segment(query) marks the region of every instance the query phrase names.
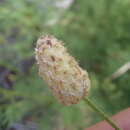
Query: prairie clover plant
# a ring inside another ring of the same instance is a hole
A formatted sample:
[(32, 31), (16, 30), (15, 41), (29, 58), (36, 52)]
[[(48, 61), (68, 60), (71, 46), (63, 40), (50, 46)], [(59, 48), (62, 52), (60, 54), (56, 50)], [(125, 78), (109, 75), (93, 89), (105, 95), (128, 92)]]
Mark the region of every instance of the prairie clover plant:
[(69, 105), (76, 104), (82, 99), (84, 99), (85, 102), (102, 116), (111, 126), (117, 130), (119, 130), (119, 128), (101, 111), (87, 98), (85, 98), (88, 94), (88, 93), (90, 86), (90, 80), (88, 76), (88, 73), (80, 67), (75, 59), (71, 56), (69, 54), (61, 41), (57, 40), (55, 37), (48, 35), (44, 36), (42, 36), (38, 39), (37, 44), (35, 49), (37, 64), (38, 64), (39, 74), (42, 78), (47, 84), (55, 97), (56, 97), (58, 101), (64, 105), (68, 106)]

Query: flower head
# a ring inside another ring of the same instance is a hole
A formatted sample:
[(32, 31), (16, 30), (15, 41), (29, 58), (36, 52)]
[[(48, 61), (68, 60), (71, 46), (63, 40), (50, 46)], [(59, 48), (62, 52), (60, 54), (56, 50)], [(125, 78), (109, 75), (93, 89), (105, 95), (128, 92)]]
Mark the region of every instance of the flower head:
[(38, 39), (35, 51), (36, 53), (36, 58), (39, 69), (39, 74), (47, 84), (51, 90), (53, 94), (60, 102), (61, 103), (65, 105), (69, 105), (78, 103), (80, 100), (86, 96), (90, 87), (90, 80), (89, 80), (87, 72), (81, 68), (79, 66), (75, 59), (71, 56), (70, 56), (65, 47), (64, 47), (62, 42), (58, 40), (54, 37), (49, 35), (45, 36), (42, 36)]

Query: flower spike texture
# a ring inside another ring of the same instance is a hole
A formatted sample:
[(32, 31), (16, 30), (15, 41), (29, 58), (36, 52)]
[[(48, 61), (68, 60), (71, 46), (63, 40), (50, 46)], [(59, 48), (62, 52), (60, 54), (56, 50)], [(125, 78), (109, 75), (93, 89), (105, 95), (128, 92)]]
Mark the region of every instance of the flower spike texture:
[(35, 49), (37, 64), (38, 64), (39, 74), (49, 87), (53, 94), (58, 100), (61, 103), (65, 105), (67, 105), (76, 104), (88, 94), (88, 91), (90, 87), (90, 81), (87, 72), (81, 68), (79, 66), (75, 59), (71, 56), (69, 54), (61, 41), (58, 40), (54, 37), (50, 35), (45, 35), (47, 36), (42, 36), (38, 39), (37, 44)]

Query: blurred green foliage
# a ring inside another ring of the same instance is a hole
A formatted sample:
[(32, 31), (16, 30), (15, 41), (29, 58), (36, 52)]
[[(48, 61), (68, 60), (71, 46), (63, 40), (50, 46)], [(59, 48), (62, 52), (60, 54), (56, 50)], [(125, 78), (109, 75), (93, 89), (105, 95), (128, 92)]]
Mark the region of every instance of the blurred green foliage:
[[(37, 73), (37, 68), (35, 64), (34, 53), (35, 44), (38, 37), (43, 34), (52, 34), (66, 43), (67, 48), (72, 55), (78, 59), (79, 63), (83, 68), (88, 70), (92, 83), (92, 87), (89, 96), (96, 104), (111, 115), (129, 106), (130, 106), (130, 88), (129, 71), (120, 77), (112, 81), (104, 80), (121, 66), (130, 60), (130, 36), (129, 38), (130, 30), (130, 0), (97, 0), (90, 0), (74, 1), (70, 8), (64, 11), (53, 6), (54, 1), (48, 0), (0, 0), (0, 87), (0, 129), (4, 130), (14, 123), (33, 122), (37, 124), (37, 130), (60, 130), (64, 129), (69, 130), (80, 130), (101, 119), (97, 115), (90, 110), (88, 108), (83, 101), (81, 103), (68, 107), (66, 107), (58, 103), (53, 97), (49, 91), (48, 88), (39, 77)], [(62, 12), (62, 14), (55, 24), (49, 25), (49, 21), (53, 18), (57, 18), (58, 12)]]

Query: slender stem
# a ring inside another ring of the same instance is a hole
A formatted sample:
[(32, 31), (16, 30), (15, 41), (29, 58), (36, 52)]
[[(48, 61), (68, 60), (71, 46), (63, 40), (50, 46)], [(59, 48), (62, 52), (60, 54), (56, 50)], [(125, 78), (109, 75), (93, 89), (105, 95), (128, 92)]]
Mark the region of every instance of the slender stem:
[(88, 98), (84, 98), (84, 101), (94, 110), (102, 117), (108, 122), (106, 123), (108, 123), (116, 130), (122, 130), (110, 119), (109, 118), (105, 113), (98, 109), (96, 105), (91, 102)]

